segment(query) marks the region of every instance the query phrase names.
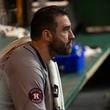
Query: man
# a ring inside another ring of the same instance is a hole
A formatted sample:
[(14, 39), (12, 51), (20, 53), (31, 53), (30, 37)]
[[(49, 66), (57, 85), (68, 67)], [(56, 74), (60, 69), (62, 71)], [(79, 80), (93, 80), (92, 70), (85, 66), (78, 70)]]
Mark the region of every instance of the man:
[[(54, 97), (57, 97), (57, 93), (56, 95), (55, 93), (53, 97), (53, 89), (56, 89), (56, 85), (55, 88), (50, 88), (52, 87), (51, 82), (54, 81), (50, 79), (50, 74), (48, 66), (49, 63), (53, 58), (56, 54), (66, 55), (70, 53), (71, 53), (72, 48), (72, 44), (74, 37), (74, 36), (71, 29), (71, 23), (68, 16), (67, 12), (62, 8), (57, 6), (50, 6), (39, 9), (34, 15), (31, 24), (31, 41), (21, 44), (18, 46), (16, 46), (6, 53), (2, 59), (1, 57), (1, 70), (4, 74), (1, 78), (5, 83), (3, 84), (7, 87), (3, 88), (4, 90), (6, 89), (8, 95), (5, 101), (10, 102), (5, 105), (10, 108), (7, 109), (10, 110), (54, 110), (59, 109), (59, 110), (63, 109), (59, 107), (56, 107)], [(52, 68), (49, 69), (52, 70)]]

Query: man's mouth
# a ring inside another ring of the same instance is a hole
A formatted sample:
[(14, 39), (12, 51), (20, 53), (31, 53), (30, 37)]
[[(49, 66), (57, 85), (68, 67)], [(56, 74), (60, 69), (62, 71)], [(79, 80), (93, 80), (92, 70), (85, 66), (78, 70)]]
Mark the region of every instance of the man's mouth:
[(67, 46), (71, 48), (72, 48), (72, 42), (68, 42)]

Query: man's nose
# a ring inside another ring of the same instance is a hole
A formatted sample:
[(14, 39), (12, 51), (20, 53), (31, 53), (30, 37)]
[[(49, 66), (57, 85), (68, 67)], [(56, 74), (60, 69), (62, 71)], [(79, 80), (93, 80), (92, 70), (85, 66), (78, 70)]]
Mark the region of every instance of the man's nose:
[(73, 32), (72, 31), (71, 29), (70, 33), (69, 37), (70, 35), (70, 39), (75, 39), (75, 36)]

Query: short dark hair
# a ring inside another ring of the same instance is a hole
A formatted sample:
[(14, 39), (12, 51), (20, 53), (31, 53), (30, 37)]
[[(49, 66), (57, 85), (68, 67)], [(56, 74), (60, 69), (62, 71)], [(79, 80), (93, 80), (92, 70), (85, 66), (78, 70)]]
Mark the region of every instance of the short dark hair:
[(36, 39), (41, 36), (41, 34), (43, 30), (44, 28), (45, 30), (45, 28), (50, 30), (54, 32), (56, 28), (57, 24), (55, 20), (55, 17), (59, 15), (68, 15), (68, 14), (64, 7), (57, 6), (53, 5), (54, 6), (47, 6), (40, 9), (36, 12), (34, 13), (33, 18), (31, 22), (31, 39), (35, 40)]

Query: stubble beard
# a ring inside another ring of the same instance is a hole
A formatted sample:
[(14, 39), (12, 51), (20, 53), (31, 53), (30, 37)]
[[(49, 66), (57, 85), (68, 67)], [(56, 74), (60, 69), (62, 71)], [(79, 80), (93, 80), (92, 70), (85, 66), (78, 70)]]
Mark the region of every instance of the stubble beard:
[[(49, 46), (50, 53), (52, 53), (59, 55), (67, 55), (71, 53), (72, 49), (72, 47), (70, 43), (68, 43), (66, 44), (60, 41), (61, 42), (55, 41), (54, 41), (50, 43)], [(54, 52), (52, 52), (52, 51), (53, 51)]]

